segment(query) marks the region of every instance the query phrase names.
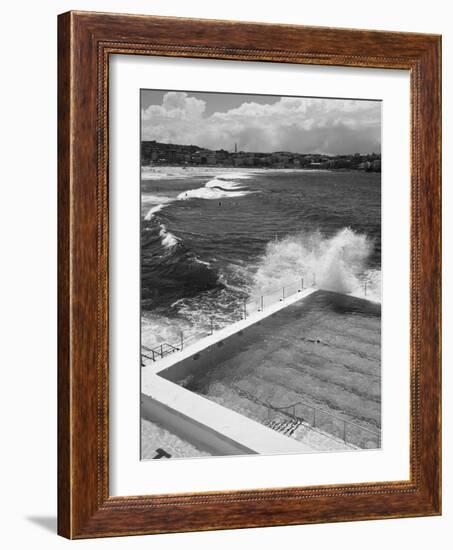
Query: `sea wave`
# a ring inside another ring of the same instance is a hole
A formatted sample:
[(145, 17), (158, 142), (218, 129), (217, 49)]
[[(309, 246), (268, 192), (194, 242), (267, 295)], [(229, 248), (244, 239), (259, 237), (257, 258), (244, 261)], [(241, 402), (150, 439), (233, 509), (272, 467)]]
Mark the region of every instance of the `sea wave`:
[(174, 198), (164, 195), (142, 192), (141, 196), (141, 200), (142, 204), (147, 205), (153, 205), (169, 203), (174, 201)]
[[(245, 299), (249, 308), (259, 295), (271, 296), (284, 287), (289, 288), (294, 283), (304, 279), (304, 286), (316, 285), (319, 289), (328, 290), (381, 302), (381, 270), (368, 268), (368, 261), (373, 249), (373, 243), (370, 238), (349, 228), (344, 228), (332, 236), (325, 237), (320, 231), (289, 235), (283, 239), (269, 242), (263, 255), (257, 263), (231, 266), (219, 272), (211, 271), (211, 264), (201, 260), (186, 250), (182, 242), (177, 248), (169, 244), (169, 256), (162, 258), (166, 284), (174, 285), (177, 292), (171, 306), (171, 323), (168, 317), (146, 314), (148, 319), (147, 328), (144, 334), (144, 341), (154, 345), (162, 341), (177, 342), (182, 331), (185, 339), (192, 341), (208, 334), (212, 326), (216, 330), (240, 319)], [(180, 294), (182, 278), (186, 282), (190, 279), (198, 284), (198, 290), (190, 296)], [(204, 281), (209, 281), (208, 286), (204, 287)]]
[(215, 179), (224, 181), (240, 179), (248, 179), (252, 178), (255, 173), (254, 171), (243, 172), (239, 171), (232, 171), (228, 172), (224, 172), (217, 175)]
[(177, 245), (180, 241), (173, 233), (169, 232), (164, 224), (160, 224), (160, 228), (159, 235), (160, 236), (162, 245), (166, 248), (170, 248)]
[(162, 203), (154, 206), (147, 212), (144, 219), (147, 221), (151, 221), (156, 213), (163, 209), (165, 206), (166, 205)]
[(224, 177), (217, 177), (208, 181), (205, 185), (206, 188), (219, 189), (226, 191), (233, 191), (246, 189), (238, 182), (233, 179), (231, 179)]
[(244, 187), (238, 182), (234, 180), (248, 179), (251, 175), (244, 173), (235, 173), (234, 172), (221, 174), (210, 180), (206, 183), (204, 187), (188, 190), (179, 194), (177, 198), (179, 200), (187, 200), (193, 198), (211, 200), (215, 200), (223, 198), (228, 198), (241, 197), (249, 194), (253, 192)]
[(181, 332), (187, 336), (192, 327), (190, 321), (180, 317), (176, 319), (163, 315), (157, 313), (153, 313), (149, 311), (142, 311), (142, 322), (141, 331), (142, 345), (152, 348), (164, 342), (170, 342), (176, 344), (181, 340)]
[(284, 239), (268, 243), (265, 253), (255, 274), (252, 295), (273, 293), (276, 288), (284, 286), (286, 282), (298, 276), (304, 278), (307, 286), (314, 284), (322, 289), (358, 296), (364, 296), (379, 302), (381, 298), (381, 291), (380, 286), (381, 274), (380, 270), (369, 270), (367, 264), (373, 249), (373, 242), (366, 235), (357, 233), (349, 228), (344, 228), (331, 237), (325, 237), (318, 231), (311, 233), (302, 233), (288, 236)]
[(241, 197), (246, 195), (250, 193), (250, 191), (241, 190), (235, 191), (224, 189), (219, 186), (213, 187), (206, 187), (195, 189), (189, 190), (178, 195), (178, 200), (186, 200), (194, 198), (209, 200), (215, 200), (223, 198), (228, 198)]
[(161, 211), (164, 207), (173, 202), (174, 202), (175, 198), (164, 195), (158, 195), (147, 193), (142, 193), (141, 200), (143, 206), (146, 207), (151, 206), (151, 207), (144, 216), (144, 220), (151, 221), (157, 212)]
[[(143, 206), (152, 205), (143, 218), (147, 221), (151, 221), (155, 215), (168, 205), (177, 200), (186, 200), (196, 198), (210, 200), (217, 200), (223, 198), (232, 198), (241, 197), (253, 192), (242, 186), (237, 180), (245, 180), (252, 176), (244, 172), (235, 172), (233, 171), (220, 174), (206, 183), (204, 187), (193, 189), (189, 189), (181, 193), (175, 197), (170, 197), (163, 195), (158, 195), (147, 193), (143, 193), (141, 198)], [(156, 176), (172, 177), (171, 173), (166, 175), (161, 172), (156, 173), (152, 172), (145, 178), (142, 173), (142, 179), (160, 179)]]

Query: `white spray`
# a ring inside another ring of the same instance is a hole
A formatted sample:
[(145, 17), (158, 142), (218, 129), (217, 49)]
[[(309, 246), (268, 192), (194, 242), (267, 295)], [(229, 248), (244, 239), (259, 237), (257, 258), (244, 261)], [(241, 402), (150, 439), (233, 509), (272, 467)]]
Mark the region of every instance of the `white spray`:
[(366, 296), (375, 300), (380, 301), (380, 270), (373, 271), (367, 270), (367, 261), (373, 249), (373, 244), (366, 235), (355, 233), (351, 228), (344, 228), (331, 237), (323, 237), (319, 231), (309, 234), (303, 233), (286, 237), (282, 240), (270, 242), (267, 246), (265, 254), (254, 277), (254, 289), (252, 294), (270, 294), (287, 283), (303, 276), (306, 287), (313, 284), (322, 289), (361, 296)]

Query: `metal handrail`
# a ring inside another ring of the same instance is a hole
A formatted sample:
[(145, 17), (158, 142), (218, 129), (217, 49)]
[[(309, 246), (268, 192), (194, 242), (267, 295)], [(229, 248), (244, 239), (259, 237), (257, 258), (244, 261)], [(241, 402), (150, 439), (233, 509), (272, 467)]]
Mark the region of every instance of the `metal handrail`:
[[(278, 301), (282, 301), (287, 298), (309, 287), (304, 287), (304, 278), (302, 277), (299, 279), (286, 285), (267, 292), (266, 294), (258, 295), (255, 299), (250, 300), (244, 299), (240, 308), (239, 311), (241, 319), (245, 319), (249, 315), (247, 306), (254, 304), (254, 306), (259, 295), (259, 303), (256, 311), (260, 312), (264, 310), (264, 298), (274, 295), (281, 292), (281, 297), (277, 300), (273, 301), (272, 304)], [(180, 347), (166, 342), (164, 342), (152, 349), (142, 344), (142, 348), (148, 351), (152, 356), (142, 352), (142, 356), (150, 360), (155, 361), (165, 356), (174, 351), (178, 351), (183, 349), (185, 343), (194, 338), (194, 336), (185, 339), (182, 331)], [(214, 331), (214, 324), (212, 315), (209, 319), (210, 330), (209, 335), (212, 335)], [(170, 346), (174, 349), (166, 353), (162, 353), (161, 346)], [(284, 292), (288, 289), (293, 287), (297, 290), (293, 292)], [(315, 286), (315, 280), (313, 277), (313, 286)]]
[(169, 343), (164, 342), (152, 349), (145, 346), (141, 346), (145, 349), (150, 353), (151, 353), (151, 357), (148, 355), (142, 352), (142, 356), (143, 356), (155, 362), (158, 357), (162, 358), (169, 354), (180, 350), (181, 348), (173, 345)]
[[(332, 418), (335, 420), (343, 423), (343, 435), (342, 439), (346, 444), (346, 426), (353, 426), (363, 432), (366, 432), (376, 438), (378, 446), (380, 446), (381, 436), (380, 432), (375, 431), (343, 418), (332, 413), (324, 409), (314, 406), (302, 401), (297, 402), (286, 406), (278, 407), (268, 403), (266, 405), (268, 409), (268, 419), (270, 416), (270, 411), (271, 409), (296, 419), (310, 423), (315, 429), (316, 427), (316, 411)], [(313, 411), (313, 420), (311, 424), (307, 419), (300, 416), (296, 415), (295, 410), (298, 405), (306, 407)], [(292, 415), (285, 411), (288, 409), (293, 409)]]
[[(281, 302), (295, 294), (301, 292), (311, 286), (303, 286), (306, 282), (307, 276), (305, 275), (289, 283), (284, 286), (269, 290), (264, 294), (257, 294), (251, 299), (244, 298), (238, 310), (241, 319), (245, 319), (250, 315), (250, 311), (262, 312), (265, 309), (265, 299), (276, 295), (280, 296), (266, 304), (266, 308), (280, 301)], [(184, 338), (183, 332), (181, 332), (181, 340), (179, 346), (168, 342), (164, 342), (152, 349), (142, 345), (142, 347), (152, 354), (152, 358), (142, 351), (142, 356), (153, 361), (153, 362), (165, 356), (174, 351), (178, 351), (184, 349), (184, 344), (198, 336), (194, 335)], [(209, 316), (209, 331), (207, 334), (212, 335), (214, 331), (214, 316)], [(166, 353), (159, 353), (161, 346), (169, 346), (174, 348)], [(316, 276), (313, 272), (311, 287), (316, 287)], [(367, 281), (364, 282), (365, 288), (365, 297), (367, 294)], [(256, 310), (252, 309), (256, 306)]]
[[(275, 406), (270, 403), (267, 404), (268, 408), (278, 411), (285, 412), (283, 411), (292, 407), (295, 412), (295, 406), (300, 405), (310, 408), (315, 411), (318, 411), (330, 417), (343, 422), (349, 425), (354, 426), (375, 436), (380, 437), (380, 433), (360, 425), (354, 422), (345, 419), (317, 406), (311, 405), (303, 401), (299, 401), (290, 405), (279, 407)], [(299, 418), (294, 412), (293, 417)]]
[[(236, 384), (232, 384), (232, 388), (240, 395), (242, 395), (258, 404), (267, 408), (268, 414), (268, 420), (270, 416), (270, 409), (275, 410), (293, 418), (310, 424), (312, 428), (316, 429), (316, 418), (314, 415), (314, 422), (310, 423), (306, 419), (295, 414), (295, 406), (300, 405), (305, 406), (319, 412), (327, 415), (334, 419), (343, 422), (346, 426), (346, 424), (354, 426), (361, 430), (369, 433), (376, 437), (378, 445), (380, 445), (380, 433), (360, 425), (351, 421), (346, 420), (341, 417), (327, 411), (319, 407), (311, 405), (303, 401), (299, 401), (286, 406), (278, 407), (268, 402), (259, 399), (245, 390), (241, 388)], [(290, 414), (284, 411), (293, 407), (293, 414)], [(343, 440), (346, 444), (346, 432), (344, 428), (343, 433)]]

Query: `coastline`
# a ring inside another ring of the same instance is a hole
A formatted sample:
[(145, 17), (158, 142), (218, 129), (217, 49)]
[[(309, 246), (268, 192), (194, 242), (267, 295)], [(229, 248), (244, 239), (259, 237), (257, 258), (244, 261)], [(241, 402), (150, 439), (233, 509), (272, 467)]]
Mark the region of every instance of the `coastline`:
[(274, 172), (283, 173), (319, 173), (342, 172), (340, 173), (350, 172), (355, 173), (364, 171), (355, 169), (343, 168), (325, 168), (319, 169), (297, 168), (285, 168), (247, 167), (225, 166), (214, 165), (191, 166), (172, 164), (161, 164), (157, 165), (151, 165), (141, 166), (141, 180), (151, 180), (168, 179), (182, 177), (188, 177), (218, 175), (224, 173), (231, 173), (235, 174), (244, 173), (250, 174), (255, 173), (270, 173)]

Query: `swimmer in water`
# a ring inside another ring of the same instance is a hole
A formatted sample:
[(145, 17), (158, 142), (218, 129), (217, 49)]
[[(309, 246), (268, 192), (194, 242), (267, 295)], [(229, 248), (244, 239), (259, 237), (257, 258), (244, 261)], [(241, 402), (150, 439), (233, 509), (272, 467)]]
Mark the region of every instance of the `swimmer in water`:
[(317, 338), (302, 338), (302, 339), (312, 343), (322, 343), (321, 339)]

